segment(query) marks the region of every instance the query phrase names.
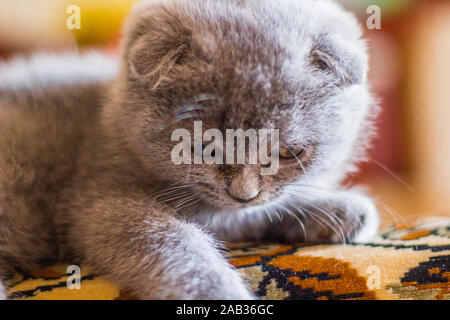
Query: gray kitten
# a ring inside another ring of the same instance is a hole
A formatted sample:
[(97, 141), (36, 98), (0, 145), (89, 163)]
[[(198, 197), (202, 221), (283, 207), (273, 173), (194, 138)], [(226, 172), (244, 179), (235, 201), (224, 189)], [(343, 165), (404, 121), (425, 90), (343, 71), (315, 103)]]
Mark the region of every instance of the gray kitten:
[[(372, 132), (371, 125), (376, 110), (366, 81), (367, 55), (356, 19), (329, 0), (168, 0), (141, 2), (134, 10), (126, 26), (120, 68), (116, 71), (116, 63), (100, 56), (68, 57), (36, 56), (30, 60), (16, 60), (0, 69), (0, 276), (7, 277), (16, 269), (28, 271), (59, 259), (93, 266), (99, 272), (144, 299), (252, 299), (252, 295), (236, 271), (229, 266), (217, 247), (218, 241), (340, 242), (352, 240), (363, 241), (377, 232), (378, 220), (374, 203), (359, 191), (342, 189), (339, 184), (363, 157)], [(258, 128), (279, 128), (281, 141), (279, 172), (275, 175), (261, 175), (261, 165), (175, 165), (171, 160), (171, 134), (177, 127), (192, 130), (194, 121), (200, 119), (206, 128)], [(180, 105), (199, 105), (198, 111), (179, 119)]]

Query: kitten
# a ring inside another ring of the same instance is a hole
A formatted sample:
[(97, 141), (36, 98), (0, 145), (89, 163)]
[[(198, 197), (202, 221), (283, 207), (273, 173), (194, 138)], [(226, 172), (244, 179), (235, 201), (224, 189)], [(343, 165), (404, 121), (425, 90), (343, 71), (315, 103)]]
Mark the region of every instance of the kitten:
[[(29, 61), (17, 60), (1, 67), (0, 78), (0, 275), (6, 277), (16, 268), (28, 271), (59, 259), (93, 266), (96, 270), (143, 299), (250, 299), (254, 297), (236, 271), (228, 265), (217, 246), (219, 241), (339, 242), (346, 241), (364, 241), (377, 231), (378, 219), (374, 203), (357, 189), (345, 190), (339, 184), (363, 157), (372, 132), (371, 126), (376, 110), (366, 79), (367, 55), (356, 19), (330, 0), (176, 0), (158, 1), (143, 1), (136, 6), (126, 25), (119, 71), (114, 62), (100, 56), (90, 55), (78, 58), (37, 56)], [(172, 132), (180, 127), (193, 131), (194, 120), (202, 120), (204, 129), (279, 128), (281, 145), (279, 169), (276, 175), (261, 175), (261, 165), (175, 165), (171, 160)], [(197, 105), (198, 111), (179, 117), (183, 105)]]

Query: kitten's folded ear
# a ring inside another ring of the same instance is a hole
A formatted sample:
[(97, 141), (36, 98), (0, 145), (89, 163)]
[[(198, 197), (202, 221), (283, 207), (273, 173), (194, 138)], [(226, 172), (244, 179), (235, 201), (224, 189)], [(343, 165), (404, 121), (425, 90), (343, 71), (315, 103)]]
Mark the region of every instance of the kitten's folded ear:
[(173, 67), (182, 63), (190, 51), (191, 32), (182, 26), (183, 25), (165, 12), (154, 10), (153, 12), (149, 12), (143, 17), (135, 17), (128, 26), (127, 39), (125, 45), (124, 57), (129, 76), (134, 79), (145, 82), (149, 88), (156, 88)]
[(360, 84), (365, 80), (367, 71), (367, 57), (365, 53), (349, 50), (342, 49), (336, 46), (325, 46), (321, 47), (317, 47), (312, 50), (311, 55), (312, 64), (320, 70), (328, 73), (332, 75), (336, 81), (339, 87), (346, 87), (355, 84)]
[(134, 78), (145, 81), (151, 88), (157, 88), (160, 82), (176, 64), (181, 64), (183, 60), (186, 56), (189, 49), (188, 45), (180, 42), (153, 38), (144, 36), (137, 40), (133, 47), (130, 49), (128, 62), (129, 64), (130, 75)]

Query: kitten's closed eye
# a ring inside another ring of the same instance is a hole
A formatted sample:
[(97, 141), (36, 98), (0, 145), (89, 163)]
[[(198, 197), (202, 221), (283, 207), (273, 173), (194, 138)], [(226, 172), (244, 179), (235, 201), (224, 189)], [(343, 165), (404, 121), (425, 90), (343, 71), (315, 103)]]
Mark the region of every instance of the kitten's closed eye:
[(303, 155), (305, 151), (304, 149), (295, 147), (281, 147), (279, 151), (279, 154), (282, 159), (290, 160), (291, 159), (297, 158)]
[(334, 77), (337, 82), (337, 87), (344, 87), (359, 83), (361, 82), (364, 77), (364, 69), (360, 68), (358, 63), (355, 63), (352, 58), (347, 61), (335, 57), (340, 55), (338, 53), (334, 55), (318, 48), (316, 48), (311, 52), (311, 56), (312, 64), (319, 70), (326, 73), (330, 74)]

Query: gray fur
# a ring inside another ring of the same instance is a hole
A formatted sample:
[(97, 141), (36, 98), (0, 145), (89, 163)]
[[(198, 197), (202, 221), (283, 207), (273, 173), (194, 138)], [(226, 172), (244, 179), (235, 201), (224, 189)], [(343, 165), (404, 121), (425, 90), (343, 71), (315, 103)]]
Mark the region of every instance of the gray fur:
[[(0, 66), (0, 276), (6, 277), (16, 268), (31, 270), (58, 259), (87, 264), (143, 299), (249, 299), (253, 297), (236, 271), (228, 265), (217, 248), (217, 240), (231, 241), (338, 242), (356, 239), (363, 241), (376, 232), (378, 221), (374, 203), (358, 190), (345, 190), (340, 187), (341, 180), (363, 159), (372, 132), (371, 124), (376, 112), (367, 83), (367, 54), (356, 19), (329, 0), (173, 0), (159, 1), (144, 1), (136, 6), (125, 28), (119, 71), (115, 62), (101, 57), (37, 57)], [(179, 106), (205, 94), (220, 99), (203, 101), (200, 115), (205, 129), (278, 128), (285, 146), (305, 149), (299, 159), (281, 160), (278, 175), (261, 177), (259, 165), (176, 165), (171, 162), (171, 132), (178, 128), (192, 129), (193, 118), (177, 118)], [(67, 68), (53, 67), (67, 64)]]

